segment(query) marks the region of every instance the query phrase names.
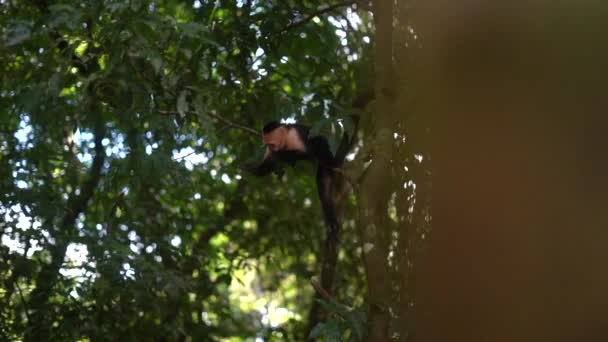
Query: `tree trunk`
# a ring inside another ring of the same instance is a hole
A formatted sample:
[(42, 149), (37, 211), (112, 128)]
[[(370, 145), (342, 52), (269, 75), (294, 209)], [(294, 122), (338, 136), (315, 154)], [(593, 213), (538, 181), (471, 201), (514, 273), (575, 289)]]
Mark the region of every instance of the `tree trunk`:
[(393, 127), (392, 52), (392, 15), (393, 5), (392, 1), (376, 0), (373, 8), (376, 31), (374, 39), (375, 69), (376, 82), (375, 87), (376, 101), (374, 109), (375, 136), (365, 143), (373, 145), (373, 159), (359, 189), (359, 225), (368, 285), (368, 321), (367, 341), (389, 341), (390, 315), (389, 311), (390, 297), (390, 280), (388, 268), (389, 223), (387, 209), (391, 191), (392, 178), (390, 173), (393, 147)]

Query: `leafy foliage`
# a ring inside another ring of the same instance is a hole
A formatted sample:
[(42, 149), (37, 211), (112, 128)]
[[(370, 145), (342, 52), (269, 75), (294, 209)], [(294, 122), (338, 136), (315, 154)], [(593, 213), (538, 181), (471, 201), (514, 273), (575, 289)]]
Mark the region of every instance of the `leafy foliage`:
[(323, 337), (327, 341), (342, 341), (344, 336), (349, 341), (362, 341), (365, 335), (366, 323), (365, 313), (348, 307), (335, 301), (330, 301), (318, 300), (326, 310), (335, 316), (328, 321), (317, 324), (309, 334), (309, 338), (316, 338)]
[[(111, 1), (51, 2), (39, 1), (0, 1), (0, 214), (4, 219), (0, 226), (0, 340), (121, 340), (180, 339), (207, 340), (259, 338), (303, 339), (306, 314), (313, 295), (307, 281), (315, 273), (324, 230), (312, 178), (303, 170), (288, 169), (282, 178), (252, 179), (240, 167), (260, 141), (242, 126), (256, 130), (270, 119), (291, 118), (312, 124), (345, 115), (364, 73), (367, 44), (361, 38), (369, 29), (365, 11), (356, 27), (346, 14), (355, 11), (349, 2), (323, 13), (325, 1)], [(361, 305), (362, 271), (356, 250), (357, 240), (352, 231), (345, 233), (343, 263), (359, 271), (341, 278), (340, 292)]]

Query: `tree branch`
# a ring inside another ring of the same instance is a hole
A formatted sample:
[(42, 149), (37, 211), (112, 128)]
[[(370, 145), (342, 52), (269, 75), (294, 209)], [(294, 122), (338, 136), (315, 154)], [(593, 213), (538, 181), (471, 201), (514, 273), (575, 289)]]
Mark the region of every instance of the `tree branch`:
[(198, 152), (195, 151), (191, 152), (183, 156), (182, 156), (175, 158), (171, 159), (174, 161), (178, 161), (186, 158), (192, 155), (197, 153)]
[[(205, 114), (233, 128), (239, 129), (246, 132), (254, 135), (257, 137), (259, 137), (261, 133), (251, 128), (234, 122), (230, 120), (223, 117), (215, 112), (210, 111), (203, 114)], [(179, 115), (179, 113), (175, 111), (169, 111), (159, 110), (158, 112), (162, 115)], [(188, 111), (187, 114), (199, 114), (196, 112), (192, 111)]]
[(328, 6), (318, 10), (312, 13), (300, 20), (292, 23), (284, 27), (284, 28), (273, 34), (270, 36), (277, 36), (282, 34), (292, 29), (303, 25), (310, 21), (315, 17), (320, 16), (324, 14), (332, 11), (338, 8), (353, 5), (357, 1), (347, 1)]
[(324, 289), (317, 279), (313, 278), (309, 281), (318, 294), (325, 300), (329, 302), (330, 302), (334, 301), (333, 297)]
[(28, 308), (27, 303), (25, 299), (21, 289), (18, 283), (15, 282), (15, 287), (16, 287), (20, 297), (21, 302), (23, 306), (24, 311), (27, 321), (29, 322), (31, 321), (31, 317), (30, 317)]
[(105, 135), (105, 123), (100, 116), (94, 130), (95, 154), (88, 179), (82, 186), (80, 195), (70, 197), (65, 213), (55, 234), (56, 245), (50, 246), (51, 262), (43, 266), (36, 278), (35, 287), (30, 296), (29, 305), (33, 312), (30, 321), (29, 319), (24, 341), (39, 341), (48, 338), (54, 318), (48, 315), (49, 307), (49, 300), (52, 294), (52, 290), (59, 278), (59, 274), (70, 240), (75, 233), (76, 220), (81, 213), (85, 211), (87, 205), (100, 181), (105, 157), (105, 153), (102, 141)]

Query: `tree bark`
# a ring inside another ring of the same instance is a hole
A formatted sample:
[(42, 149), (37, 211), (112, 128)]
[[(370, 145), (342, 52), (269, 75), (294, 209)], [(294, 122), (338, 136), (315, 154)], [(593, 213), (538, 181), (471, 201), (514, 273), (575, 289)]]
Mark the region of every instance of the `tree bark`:
[(388, 267), (389, 221), (387, 209), (392, 185), (391, 169), (393, 145), (393, 90), (392, 80), (393, 64), (392, 66), (393, 1), (377, 0), (373, 4), (373, 9), (376, 31), (374, 39), (375, 73), (375, 93), (376, 101), (374, 109), (375, 136), (365, 143), (373, 145), (373, 158), (359, 189), (359, 226), (368, 286), (367, 341), (389, 341), (390, 316), (389, 310), (390, 298), (390, 279)]

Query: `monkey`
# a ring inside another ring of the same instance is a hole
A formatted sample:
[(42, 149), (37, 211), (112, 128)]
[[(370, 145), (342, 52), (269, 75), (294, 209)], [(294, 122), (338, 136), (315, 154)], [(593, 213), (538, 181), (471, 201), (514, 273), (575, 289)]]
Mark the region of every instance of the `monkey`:
[(331, 150), (326, 137), (322, 136), (310, 136), (310, 126), (296, 123), (292, 124), (281, 123), (277, 121), (271, 121), (264, 126), (262, 132), (262, 139), (266, 149), (262, 163), (250, 169), (255, 176), (264, 176), (279, 169), (279, 163), (285, 163), (293, 166), (297, 160), (307, 160), (317, 163), (316, 181), (318, 194), (326, 223), (330, 231), (339, 231), (340, 228), (333, 196), (337, 190), (336, 184), (341, 180), (342, 176), (337, 170), (343, 165), (346, 155), (354, 142), (354, 134), (349, 135), (345, 133), (342, 138), (335, 154)]
[[(248, 169), (256, 176), (264, 176), (281, 170), (280, 163), (294, 165), (297, 160), (308, 160), (317, 164), (316, 180), (318, 194), (326, 227), (326, 235), (324, 243), (321, 267), (321, 287), (331, 294), (333, 287), (338, 256), (338, 252), (341, 229), (338, 213), (337, 204), (343, 205), (343, 198), (350, 190), (343, 174), (339, 169), (343, 164), (347, 154), (354, 144), (358, 123), (358, 116), (353, 116), (354, 129), (350, 136), (344, 133), (335, 154), (331, 151), (330, 145), (326, 137), (322, 136), (312, 135), (310, 126), (300, 124), (288, 124), (272, 121), (266, 124), (262, 130), (262, 138), (265, 148), (262, 163)], [(325, 320), (327, 314), (316, 300), (312, 305), (309, 315), (310, 329), (319, 322)]]
[[(327, 228), (323, 249), (323, 256), (321, 266), (321, 288), (327, 293), (332, 294), (337, 263), (341, 228), (337, 212), (344, 203), (343, 198), (351, 189), (355, 190), (356, 182), (346, 176), (341, 169), (347, 154), (355, 144), (358, 125), (361, 117), (360, 113), (364, 112), (368, 104), (374, 100), (374, 92), (369, 90), (363, 90), (353, 99), (352, 108), (359, 113), (350, 115), (353, 124), (353, 129), (350, 134), (344, 133), (335, 154), (331, 151), (329, 142), (326, 137), (311, 134), (311, 127), (301, 124), (288, 124), (272, 121), (266, 124), (262, 130), (262, 139), (265, 146), (263, 161), (252, 167), (250, 163), (246, 168), (256, 176), (264, 176), (273, 172), (278, 173), (282, 170), (279, 164), (284, 163), (293, 165), (297, 160), (308, 160), (317, 163), (316, 181), (318, 194)], [(309, 332), (319, 322), (323, 321), (328, 317), (328, 313), (324, 310), (319, 301), (313, 301), (309, 314)]]

